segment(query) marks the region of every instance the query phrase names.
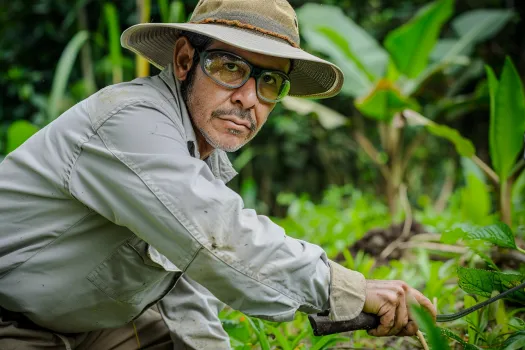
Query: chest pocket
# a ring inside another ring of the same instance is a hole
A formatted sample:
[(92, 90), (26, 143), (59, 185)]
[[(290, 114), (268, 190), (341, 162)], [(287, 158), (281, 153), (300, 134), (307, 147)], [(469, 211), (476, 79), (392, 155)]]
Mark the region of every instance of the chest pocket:
[(108, 296), (113, 299), (121, 302), (136, 305), (153, 302), (163, 297), (172, 287), (176, 279), (182, 275), (182, 271), (167, 271), (150, 259), (147, 253), (148, 247), (147, 243), (135, 236), (123, 244), (109, 257), (92, 271), (88, 274), (87, 279)]

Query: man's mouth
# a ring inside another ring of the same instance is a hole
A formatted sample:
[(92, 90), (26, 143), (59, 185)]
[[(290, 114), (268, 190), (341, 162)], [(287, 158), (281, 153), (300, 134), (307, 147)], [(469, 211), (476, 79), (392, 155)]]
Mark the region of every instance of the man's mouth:
[(236, 118), (224, 118), (222, 117), (218, 119), (220, 119), (226, 122), (227, 126), (237, 130), (243, 130), (244, 132), (244, 128), (249, 129), (247, 130), (251, 131), (251, 123), (247, 120), (243, 120)]

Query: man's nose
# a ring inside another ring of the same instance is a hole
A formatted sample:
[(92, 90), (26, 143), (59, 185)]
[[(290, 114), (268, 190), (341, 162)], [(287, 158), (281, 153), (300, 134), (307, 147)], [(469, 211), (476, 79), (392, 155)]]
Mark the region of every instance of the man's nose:
[(256, 88), (256, 82), (255, 78), (251, 77), (244, 85), (236, 89), (234, 93), (232, 94), (231, 99), (234, 104), (241, 104), (244, 109), (250, 109), (254, 107), (258, 100)]

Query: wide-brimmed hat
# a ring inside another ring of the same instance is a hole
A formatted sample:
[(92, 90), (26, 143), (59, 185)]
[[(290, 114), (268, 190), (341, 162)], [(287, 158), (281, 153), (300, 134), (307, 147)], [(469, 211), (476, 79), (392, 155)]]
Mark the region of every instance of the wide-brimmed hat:
[(172, 61), (174, 45), (182, 30), (203, 35), (251, 52), (293, 60), (292, 70), (289, 75), (291, 80), (290, 96), (324, 98), (335, 96), (340, 91), (343, 84), (343, 72), (335, 65), (301, 50), (297, 18), (294, 10), (286, 0), (200, 0), (188, 23), (148, 23), (135, 25), (124, 31), (121, 37), (122, 46), (144, 57), (155, 66), (163, 70)]

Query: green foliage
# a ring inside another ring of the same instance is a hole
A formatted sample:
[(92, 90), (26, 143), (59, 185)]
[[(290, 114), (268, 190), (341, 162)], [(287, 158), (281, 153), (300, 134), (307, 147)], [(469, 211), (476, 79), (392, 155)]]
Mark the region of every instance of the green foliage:
[(446, 337), (455, 341), (461, 345), (463, 350), (480, 350), (481, 348), (474, 345), (466, 342), (456, 334), (451, 331), (445, 328), (441, 328), (439, 329), (442, 335)]
[(281, 204), (288, 205), (288, 216), (283, 219), (274, 219), (278, 224), (284, 228), (288, 235), (308, 241), (322, 246), (330, 257), (334, 257), (341, 251), (361, 237), (369, 230), (374, 227), (387, 226), (389, 220), (386, 207), (369, 195), (363, 193), (350, 186), (339, 188), (333, 187), (326, 191), (320, 204), (315, 204), (305, 196), (300, 197), (290, 194), (281, 194), (278, 199)]
[(386, 80), (380, 80), (369, 94), (360, 98), (355, 101), (355, 106), (363, 115), (380, 121), (389, 122), (392, 120), (395, 114), (406, 109), (420, 110), (419, 104), (415, 100), (402, 95), (399, 90), (388, 81)]
[(429, 4), (420, 10), (409, 22), (389, 33), (385, 41), (385, 46), (388, 50), (399, 71), (410, 78), (414, 78), (424, 71), (428, 64), (430, 54), (436, 43), (443, 25), (452, 15), (454, 2), (453, 0), (440, 0)]
[(455, 243), (458, 239), (469, 240), (479, 240), (488, 242), (506, 248), (512, 248), (516, 249), (515, 239), (513, 233), (507, 225), (503, 223), (498, 223), (496, 224), (479, 228), (472, 228), (467, 226), (459, 227), (445, 232), (442, 236), (442, 241), (448, 243)]
[(502, 347), (502, 350), (517, 350), (525, 348), (525, 330), (521, 331), (519, 331), (511, 335), (504, 343)]
[(123, 81), (122, 60), (122, 55), (120, 41), (120, 36), (121, 32), (120, 29), (118, 13), (115, 6), (111, 3), (104, 3), (104, 13), (108, 30), (109, 42), (109, 49), (110, 53), (112, 70), (113, 74), (113, 83), (118, 83)]
[(80, 50), (89, 37), (89, 33), (85, 31), (79, 31), (70, 41), (64, 50), (57, 65), (56, 71), (54, 75), (53, 83), (47, 107), (47, 116), (46, 123), (50, 122), (57, 118), (64, 108), (63, 109), (64, 96), (70, 75), (77, 56)]
[(430, 346), (432, 350), (451, 350), (448, 344), (445, 340), (438, 327), (436, 327), (432, 318), (431, 315), (422, 308), (418, 307), (412, 307), (411, 310), (418, 324), (423, 330), (426, 334), (426, 337)]
[[(504, 273), (495, 271), (458, 267), (459, 285), (465, 292), (491, 298), (493, 291), (497, 291), (502, 292), (516, 286), (525, 281), (525, 275), (510, 273)], [(508, 299), (525, 304), (525, 291), (519, 291), (509, 295)]]
[(457, 130), (451, 128), (444, 125), (440, 125), (432, 123), (427, 125), (427, 130), (433, 135), (445, 138), (453, 143), (455, 147), (457, 152), (462, 156), (467, 157), (472, 157), (475, 153), (475, 149), (471, 141), (461, 136)]
[(298, 19), (301, 24), (300, 29), (311, 48), (332, 58), (342, 69), (346, 77), (343, 92), (351, 96), (363, 96), (372, 88), (374, 80), (384, 75), (388, 60), (388, 55), (375, 39), (348, 17), (338, 8), (333, 6), (314, 4), (308, 3), (297, 10)]
[(463, 176), (465, 180), (465, 186), (459, 190), (459, 194), (461, 197), (461, 206), (460, 208), (462, 216), (461, 222), (468, 222), (475, 223), (478, 225), (490, 225), (493, 221), (491, 214), (493, 211), (492, 200), (490, 194), (490, 189), (486, 182), (486, 177), (476, 164), (469, 158), (463, 157), (461, 160), (463, 171)]
[(439, 40), (433, 51), (431, 56), (434, 61), (446, 61), (458, 55), (470, 55), (474, 49), (475, 45), (494, 36), (507, 24), (514, 14), (512, 10), (504, 9), (475, 9), (464, 13), (455, 18), (451, 25), (458, 38), (448, 38)]
[(23, 120), (15, 122), (10, 125), (7, 131), (7, 137), (6, 154), (10, 153), (23, 143), (39, 130), (36, 126), (26, 121)]
[(491, 108), (490, 143), (491, 157), (494, 168), (500, 177), (501, 181), (507, 180), (516, 162), (517, 157), (523, 146), (523, 138), (525, 131), (525, 97), (522, 84), (521, 79), (511, 60), (507, 58), (503, 70), (499, 84), (491, 69), (487, 67), (492, 105)]

